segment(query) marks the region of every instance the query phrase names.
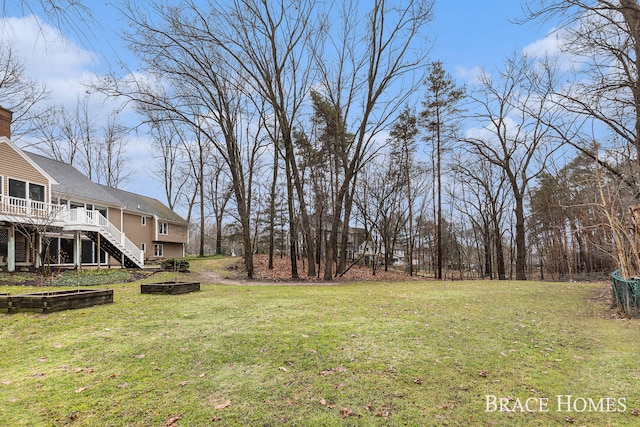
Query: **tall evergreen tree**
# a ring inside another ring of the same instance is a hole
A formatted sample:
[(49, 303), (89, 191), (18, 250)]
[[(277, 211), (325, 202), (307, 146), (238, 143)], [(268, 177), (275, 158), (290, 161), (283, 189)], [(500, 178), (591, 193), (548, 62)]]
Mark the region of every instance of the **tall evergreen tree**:
[(427, 140), (432, 142), (434, 149), (434, 170), (437, 194), (435, 198), (436, 208), (435, 248), (436, 252), (436, 270), (435, 275), (437, 279), (442, 279), (442, 185), (442, 175), (441, 171), (442, 153), (445, 144), (457, 138), (456, 116), (460, 113), (459, 104), (465, 93), (464, 87), (457, 87), (451, 76), (443, 70), (442, 62), (436, 61), (429, 64), (429, 74), (426, 81), (427, 91), (423, 104), (424, 109), (421, 114), (422, 120), (427, 132)]

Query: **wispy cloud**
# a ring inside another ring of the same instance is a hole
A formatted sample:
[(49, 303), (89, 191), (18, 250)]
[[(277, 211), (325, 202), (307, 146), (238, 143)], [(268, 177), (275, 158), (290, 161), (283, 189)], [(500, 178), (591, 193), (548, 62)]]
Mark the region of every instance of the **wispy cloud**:
[(483, 74), (482, 68), (478, 66), (470, 68), (468, 67), (459, 66), (455, 68), (455, 77), (460, 80), (464, 83), (475, 83), (479, 81), (479, 77)]
[(86, 89), (83, 84), (89, 80), (93, 75), (92, 69), (97, 65), (98, 56), (91, 52), (84, 49), (62, 34), (58, 29), (54, 28), (32, 15), (19, 18), (4, 18), (0, 20), (0, 42), (13, 46), (14, 52), (24, 64), (27, 76), (39, 82), (46, 84), (56, 102), (65, 104), (74, 103), (78, 95), (83, 95)]

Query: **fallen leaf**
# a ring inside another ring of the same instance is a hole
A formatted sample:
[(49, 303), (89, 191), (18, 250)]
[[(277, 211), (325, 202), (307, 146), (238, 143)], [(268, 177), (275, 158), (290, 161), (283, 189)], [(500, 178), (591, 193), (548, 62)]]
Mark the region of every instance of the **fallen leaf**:
[(183, 381), (179, 383), (180, 387), (185, 387), (188, 383), (188, 381)]
[(568, 423), (575, 423), (575, 419), (571, 417), (566, 417), (565, 420)]
[(422, 379), (418, 378), (414, 378), (413, 381), (416, 384), (421, 385), (422, 383)]
[(177, 425), (177, 420), (178, 422), (181, 418), (181, 416), (177, 416), (170, 418), (164, 422), (163, 427), (176, 427)]
[(204, 378), (206, 375), (206, 373), (202, 373), (197, 376), (200, 378)]
[(487, 377), (487, 375), (488, 375), (486, 371), (479, 371), (478, 375), (482, 377)]
[(323, 398), (321, 398), (319, 402), (321, 405), (326, 405), (326, 400)]
[(145, 357), (145, 354), (142, 354), (134, 356), (134, 358), (139, 359), (141, 359)]
[(287, 369), (284, 367), (279, 367), (279, 370), (286, 372), (287, 372)]
[(387, 418), (390, 416), (390, 411), (386, 409), (382, 409), (382, 410), (376, 413), (375, 416), (378, 417), (382, 417), (386, 419)]
[(221, 421), (222, 419), (223, 418), (219, 416), (215, 416), (211, 418), (211, 421), (214, 422)]
[(129, 383), (125, 383), (127, 382), (120, 384), (115, 387), (119, 388), (127, 388), (129, 385)]
[(84, 386), (86, 387), (82, 387), (75, 390), (75, 393), (80, 393), (86, 390), (87, 390), (88, 387)]
[(345, 386), (345, 383), (340, 383), (333, 386), (335, 387), (333, 388), (337, 389), (341, 388)]
[(83, 371), (85, 370), (82, 368), (78, 368), (73, 372), (78, 373), (79, 373)]
[(222, 403), (218, 404), (214, 406), (214, 409), (217, 410), (223, 409), (231, 405), (231, 401), (229, 400), (227, 400)]
[(353, 411), (349, 409), (346, 408), (342, 408), (340, 411), (341, 416), (342, 418), (346, 418), (352, 415), (353, 413)]

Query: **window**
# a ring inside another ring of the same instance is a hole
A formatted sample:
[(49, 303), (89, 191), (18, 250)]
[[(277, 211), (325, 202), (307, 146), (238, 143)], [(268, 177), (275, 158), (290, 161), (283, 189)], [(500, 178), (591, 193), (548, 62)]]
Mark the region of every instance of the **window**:
[(146, 252), (146, 243), (142, 243), (141, 246), (141, 250), (144, 252)]
[(36, 201), (43, 202), (45, 201), (45, 187), (41, 185), (30, 183), (29, 186), (29, 198)]
[(147, 218), (144, 216), (142, 216), (141, 219), (141, 224), (142, 226), (146, 226), (147, 224)]
[(0, 178), (0, 195), (4, 194), (3, 193), (3, 185), (4, 179), (1, 175)]
[(163, 257), (163, 244), (154, 244), (154, 256), (157, 257)]
[(159, 222), (159, 234), (167, 235), (168, 233), (168, 223), (164, 222)]
[(26, 182), (12, 179), (9, 179), (9, 191), (8, 195), (11, 197), (26, 199)]

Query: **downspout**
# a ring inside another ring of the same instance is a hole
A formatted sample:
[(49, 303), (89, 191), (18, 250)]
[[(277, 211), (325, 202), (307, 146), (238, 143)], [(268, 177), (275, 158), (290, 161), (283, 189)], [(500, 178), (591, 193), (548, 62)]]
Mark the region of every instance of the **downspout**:
[(159, 227), (158, 222), (159, 219), (157, 215), (154, 214), (153, 216), (154, 220), (154, 241), (158, 241), (159, 239), (159, 235), (158, 231)]

